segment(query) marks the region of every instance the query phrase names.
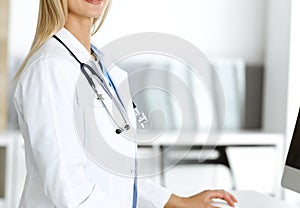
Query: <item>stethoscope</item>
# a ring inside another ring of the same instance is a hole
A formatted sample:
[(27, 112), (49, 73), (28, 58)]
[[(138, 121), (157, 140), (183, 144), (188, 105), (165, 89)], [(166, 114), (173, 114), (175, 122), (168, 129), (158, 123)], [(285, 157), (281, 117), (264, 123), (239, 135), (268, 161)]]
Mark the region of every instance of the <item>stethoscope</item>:
[[(118, 102), (111, 92), (105, 81), (103, 76), (96, 70), (95, 70), (89, 65), (81, 62), (66, 44), (60, 39), (55, 35), (53, 37), (67, 49), (71, 55), (80, 65), (81, 72), (83, 73), (94, 92), (96, 96), (97, 100), (99, 100), (104, 107), (111, 120), (117, 128), (116, 127), (115, 133), (119, 134), (130, 129), (129, 121), (128, 123), (127, 120), (127, 116), (123, 115), (126, 113), (126, 109), (117, 91), (113, 82), (108, 73), (109, 72), (105, 72), (105, 74), (109, 82), (109, 83), (114, 90), (117, 98), (118, 98)], [(111, 99), (113, 104), (116, 106), (124, 122), (123, 126), (119, 125), (113, 117), (109, 110), (105, 104), (103, 99), (102, 94), (99, 93), (93, 80), (90, 76), (86, 70), (87, 69), (88, 69), (92, 76), (98, 79), (97, 81), (98, 83)], [(136, 106), (134, 102), (133, 101), (133, 106), (136, 117), (138, 122), (141, 126), (143, 128), (148, 121), (144, 113), (140, 112)], [(104, 73), (104, 69), (102, 64), (99, 58), (93, 49), (92, 47), (92, 53), (96, 56), (98, 64), (99, 65), (102, 72), (103, 73)]]

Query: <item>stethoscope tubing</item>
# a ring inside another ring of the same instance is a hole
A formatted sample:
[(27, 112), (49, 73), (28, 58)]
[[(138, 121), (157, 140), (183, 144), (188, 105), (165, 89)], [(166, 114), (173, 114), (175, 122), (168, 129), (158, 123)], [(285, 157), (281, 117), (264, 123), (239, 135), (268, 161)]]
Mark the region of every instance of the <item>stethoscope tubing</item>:
[[(111, 84), (119, 100), (119, 102), (118, 102), (110, 91), (109, 88), (100, 73), (96, 72), (92, 67), (87, 64), (81, 62), (77, 57), (64, 42), (55, 35), (53, 37), (67, 49), (71, 55), (80, 65), (81, 72), (83, 73), (94, 92), (96, 94), (97, 100), (99, 100), (104, 107), (111, 120), (117, 128), (115, 133), (119, 134), (126, 130), (130, 130), (130, 127), (124, 114), (126, 111), (125, 107), (122, 102), (116, 89), (114, 84), (113, 84), (111, 79), (107, 73), (108, 80)], [(122, 118), (124, 122), (124, 127), (121, 127), (115, 120), (108, 109), (100, 95), (97, 90), (94, 82), (90, 76), (85, 69), (85, 67), (89, 70), (92, 75), (99, 79), (99, 83), (98, 83), (111, 99), (113, 104), (115, 105), (120, 113)], [(104, 72), (102, 63), (101, 63), (99, 59), (98, 64), (102, 72)], [(135, 107), (135, 105), (133, 102), (133, 106)]]

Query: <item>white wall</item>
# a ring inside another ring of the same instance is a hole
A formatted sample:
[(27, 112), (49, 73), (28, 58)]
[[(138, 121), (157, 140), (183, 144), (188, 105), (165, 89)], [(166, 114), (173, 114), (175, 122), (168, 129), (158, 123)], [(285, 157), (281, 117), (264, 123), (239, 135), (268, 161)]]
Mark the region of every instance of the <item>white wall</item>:
[(9, 0), (9, 38), (8, 42), (9, 58), (18, 56), (23, 57), (28, 53), (31, 43), (34, 37), (39, 5), (39, 0), (32, 0), (28, 1), (18, 0)]
[[(97, 36), (97, 42), (102, 43), (106, 43), (119, 37), (137, 32), (165, 32), (173, 34), (192, 42), (201, 50), (207, 54), (215, 56), (240, 57), (251, 63), (262, 63), (264, 54), (265, 5), (267, 0), (226, 0), (222, 1), (216, 0), (192, 0), (185, 2), (178, 0), (114, 0), (112, 8), (104, 27)], [(10, 0), (10, 34), (11, 40), (9, 43), (10, 54), (26, 54), (32, 41), (35, 29), (38, 6), (38, 0), (29, 1), (14, 0)]]
[(263, 128), (267, 131), (273, 131), (285, 133), (286, 131), (286, 117), (287, 95), (289, 60), (290, 23), (290, 8), (291, 0), (268, 0), (268, 14), (267, 23), (266, 50), (264, 80), (265, 85), (264, 85)]
[[(300, 15), (300, 0), (292, 0), (292, 4), (291, 27), (291, 32), (290, 53), (290, 57), (289, 62), (290, 60), (289, 75), (288, 95), (287, 116), (287, 140), (286, 149), (287, 151), (291, 140), (300, 105), (300, 98), (299, 94), (300, 84), (299, 80), (300, 76), (300, 61), (299, 57), (300, 51), (300, 27), (299, 23)], [(286, 200), (290, 202), (298, 204), (300, 207), (300, 194), (288, 190), (284, 193), (286, 194)]]
[[(300, 0), (292, 0), (291, 30), (290, 51), (289, 68), (289, 72), (288, 81), (289, 79), (288, 91), (287, 126), (287, 138), (291, 138), (296, 120), (297, 115), (300, 105), (300, 96), (299, 94), (300, 84), (299, 80), (300, 76), (300, 61), (299, 57), (300, 51), (300, 26), (299, 22), (300, 16)], [(288, 146), (291, 139), (287, 139)]]
[(102, 44), (128, 34), (140, 32), (163, 32), (175, 35), (185, 39), (193, 43), (206, 54), (211, 56), (232, 57), (240, 57), (246, 60), (247, 63), (252, 63), (259, 64), (263, 63), (265, 40), (265, 29), (266, 0), (191, 0), (187, 1), (177, 0), (114, 0), (113, 5), (104, 26), (96, 36), (96, 42)]
[[(128, 34), (139, 32), (164, 32), (173, 34), (183, 38), (195, 44), (201, 50), (205, 53), (211, 56), (240, 57), (245, 59), (247, 63), (263, 63), (264, 52), (266, 0), (225, 0), (221, 1), (217, 0), (192, 0), (185, 2), (181, 0), (113, 0), (113, 6), (106, 22), (102, 30), (96, 35), (96, 39), (99, 44), (108, 42)], [(9, 48), (10, 54), (25, 55), (29, 49), (35, 30), (38, 6), (38, 0), (27, 1), (15, 0), (10, 0), (10, 35)]]
[[(264, 60), (265, 32), (265, 28), (266, 0), (225, 0), (221, 1), (217, 0), (190, 0), (186, 2), (179, 0), (113, 0), (113, 5), (104, 26), (95, 37), (96, 43), (100, 46), (122, 36), (138, 32), (166, 32), (183, 38), (193, 43), (206, 54), (210, 56), (227, 57), (239, 57), (245, 59), (246, 63), (262, 64)], [(9, 48), (9, 55), (23, 57), (27, 54), (34, 36), (38, 11), (39, 0), (24, 1), (22, 0), (10, 0), (9, 33), (10, 33)]]

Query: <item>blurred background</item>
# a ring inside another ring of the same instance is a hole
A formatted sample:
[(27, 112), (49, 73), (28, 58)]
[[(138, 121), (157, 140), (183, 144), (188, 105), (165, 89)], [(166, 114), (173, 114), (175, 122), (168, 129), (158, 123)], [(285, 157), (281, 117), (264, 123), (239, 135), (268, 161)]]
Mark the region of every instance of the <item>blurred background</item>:
[[(195, 104), (184, 110), (190, 119), (182, 125), (180, 121), (180, 110), (173, 99), (168, 94), (155, 90), (148, 90), (142, 93), (134, 94), (134, 99), (145, 113), (150, 116), (152, 125), (149, 134), (160, 130), (162, 113), (166, 130), (162, 137), (162, 141), (172, 141), (173, 132), (183, 127), (187, 136), (196, 129), (200, 129), (200, 134), (205, 134), (210, 131), (213, 113), (225, 108), (224, 130), (222, 124), (213, 130), (218, 133), (222, 130), (220, 146), (214, 152), (206, 163), (200, 162), (199, 154), (203, 145), (195, 145), (186, 158), (169, 170), (151, 177), (156, 182), (164, 185), (176, 193), (183, 195), (188, 195), (209, 188), (218, 188), (240, 190), (253, 190), (268, 194), (285, 200), (300, 207), (300, 196), (280, 187), (280, 181), (284, 163), (300, 103), (299, 88), (300, 62), (297, 56), (300, 52), (300, 28), (296, 21), (300, 19), (300, 6), (298, 0), (191, 0), (187, 1), (171, 0), (113, 0), (112, 8), (102, 28), (93, 38), (93, 43), (100, 48), (114, 40), (131, 34), (143, 32), (155, 32), (171, 34), (186, 40), (203, 52), (216, 72), (209, 83), (197, 79), (188, 66), (172, 58), (155, 54), (131, 57), (120, 62), (119, 66), (131, 74), (129, 78), (131, 90), (135, 92), (144, 87), (151, 78), (160, 78), (164, 88), (171, 92), (177, 84), (169, 78), (170, 72), (186, 84), (192, 93)], [(12, 99), (14, 85), (10, 82), (29, 49), (34, 36), (39, 4), (38, 0), (23, 1), (19, 0), (0, 0), (0, 22), (1, 26), (0, 37), (0, 123), (0, 207), (17, 207), (26, 174), (22, 138), (18, 129), (18, 123)], [(184, 144), (175, 148), (153, 163), (141, 165), (141, 169), (150, 169), (159, 170), (176, 158), (184, 148)], [(218, 94), (207, 94), (207, 85), (214, 86), (214, 79), (219, 79), (223, 88), (225, 101), (222, 103)], [(162, 145), (140, 145), (140, 155), (154, 154), (169, 146), (167, 142)], [(148, 76), (136, 82), (134, 74), (139, 70), (148, 68), (157, 69), (167, 72), (165, 76), (156, 77), (156, 70), (148, 70)], [(191, 103), (191, 97), (185, 96), (186, 107)], [(195, 126), (199, 117), (199, 126)], [(222, 114), (215, 117), (221, 119)], [(161, 112), (156, 114), (154, 110)]]

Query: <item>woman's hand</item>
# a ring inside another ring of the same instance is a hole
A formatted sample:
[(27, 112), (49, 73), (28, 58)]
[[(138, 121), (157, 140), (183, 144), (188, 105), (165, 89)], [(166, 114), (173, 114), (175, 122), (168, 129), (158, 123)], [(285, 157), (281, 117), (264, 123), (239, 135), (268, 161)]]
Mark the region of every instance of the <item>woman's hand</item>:
[(214, 208), (216, 207), (209, 205), (212, 201), (212, 199), (217, 198), (225, 200), (230, 206), (234, 207), (234, 203), (238, 202), (237, 201), (235, 197), (229, 193), (223, 190), (207, 190), (187, 198), (181, 197), (175, 196), (177, 195), (172, 194), (169, 200), (165, 206), (165, 208)]

